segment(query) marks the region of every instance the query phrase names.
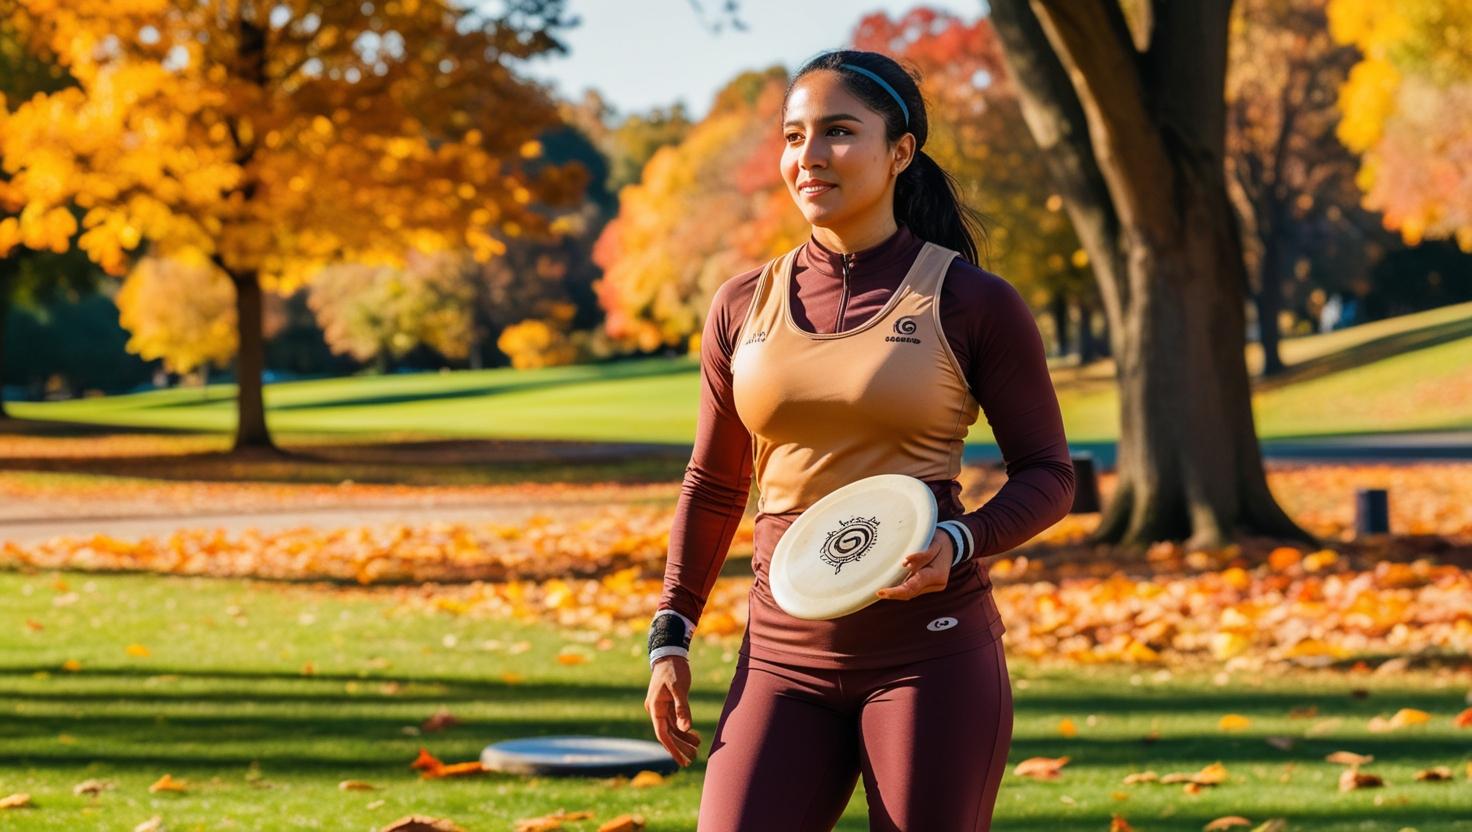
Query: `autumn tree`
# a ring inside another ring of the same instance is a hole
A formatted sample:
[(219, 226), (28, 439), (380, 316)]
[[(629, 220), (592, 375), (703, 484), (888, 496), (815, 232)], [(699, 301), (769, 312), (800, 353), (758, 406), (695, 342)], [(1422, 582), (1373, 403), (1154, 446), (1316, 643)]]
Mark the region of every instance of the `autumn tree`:
[(403, 267), (341, 263), (324, 268), (309, 286), (308, 301), (332, 350), (365, 362), (376, 362), (380, 371), (388, 370), (390, 362), (422, 344), (453, 360), (467, 357), (471, 344), (474, 292), (470, 259), (449, 251), (429, 255), (411, 252)]
[(659, 148), (644, 168), (640, 182), (621, 190), (619, 216), (605, 227), (594, 248), (594, 260), (605, 272), (595, 286), (606, 314), (605, 329), (611, 338), (645, 351), (667, 348), (691, 349), (716, 288), (732, 276), (802, 242), (809, 230), (780, 180), (781, 131), (776, 127), (788, 75), (781, 66), (741, 74), (718, 92), (707, 117), (693, 127), (680, 143)]
[(1077, 305), (1085, 334), (1098, 298), (1086, 257), (1056, 195), (1048, 171), (1023, 119), (1015, 88), (1003, 62), (1001, 44), (988, 18), (965, 19), (927, 7), (918, 7), (893, 20), (883, 12), (861, 18), (851, 37), (853, 48), (887, 53), (921, 73), (921, 90), (933, 115), (926, 152), (952, 173), (962, 189), (962, 198), (987, 219), (985, 251), (991, 256), (979, 264), (1004, 276), (1022, 291), (1035, 308), (1050, 308), (1060, 353), (1069, 349), (1069, 306)]
[(531, 205), (575, 201), (584, 182), (577, 166), (532, 166), (539, 132), (557, 118), (545, 91), (518, 78), (514, 63), (560, 46), (552, 35), (563, 22), (561, 0), (505, 0), (502, 14), (491, 16), (437, 0), (349, 3), (291, 0), (271, 4), (94, 0), (7, 0), (7, 9), (54, 51), (78, 85), (28, 100), (0, 125), (0, 153), (24, 206), (18, 216), (0, 220), (0, 257), (22, 240), (71, 243), (78, 230), (69, 210), (85, 211), (75, 244), (111, 274), (121, 274), (142, 242), (157, 257), (197, 250), (228, 277), (234, 288), (238, 327), (238, 421), (234, 447), (276, 450), (266, 426), (263, 396), (262, 290), (290, 293), (332, 262), (401, 265), (407, 252), (465, 248), (482, 263), (504, 251), (499, 238), (544, 230), (549, 219)]
[(1472, 5), (1462, 0), (1399, 0), (1393, 4), (1374, 0), (1330, 0), (1328, 7), (1330, 31), (1337, 42), (1354, 45), (1362, 55), (1339, 90), (1338, 104), (1344, 114), (1336, 133), (1348, 148), (1363, 155), (1357, 179), (1369, 208), (1383, 212), (1386, 226), (1399, 232), (1409, 246), (1425, 238), (1454, 238), (1462, 251), (1472, 252), (1472, 42)]
[(1253, 285), (1265, 377), (1285, 369), (1279, 354), (1279, 315), (1288, 281), (1308, 279), (1306, 249), (1322, 252), (1334, 246), (1364, 249), (1379, 220), (1359, 208), (1354, 176), (1357, 159), (1334, 136), (1340, 121), (1335, 94), (1359, 56), (1356, 49), (1335, 43), (1329, 35), (1324, 0), (1239, 0), (1233, 19), (1228, 75), (1227, 184), (1243, 228), (1245, 262)]
[(126, 349), (147, 360), (161, 359), (167, 372), (184, 374), (213, 365), (223, 366), (237, 350), (237, 332), (234, 292), (228, 280), (207, 260), (196, 253), (191, 261), (182, 253), (177, 258), (142, 257), (130, 271), (114, 299), (119, 311), (119, 323), (131, 333)]
[(1121, 403), (1117, 485), (1093, 539), (1132, 545), (1173, 538), (1193, 547), (1221, 547), (1242, 533), (1312, 541), (1313, 537), (1286, 516), (1267, 486), (1253, 415), (1244, 352), (1247, 279), (1241, 241), (1225, 183), (1225, 98), (1230, 0), (1130, 2), (1128, 16), (1116, 0), (992, 0), (992, 18), (1003, 44), (1006, 65), (1019, 90), (1025, 119), (1046, 159), (1097, 278), (1109, 326)]
[[(67, 297), (83, 295), (94, 290), (100, 276), (97, 268), (84, 257), (65, 246), (53, 245), (42, 232), (20, 241), (14, 255), (0, 259), (0, 376), (4, 376), (6, 325), (12, 309), (38, 309)], [(4, 123), (7, 106), (17, 106), (37, 93), (53, 92), (75, 83), (28, 31), (18, 28), (15, 22), (0, 14), (0, 124)], [(23, 206), (23, 199), (9, 184), (10, 177), (4, 159), (0, 157), (0, 223), (9, 218), (18, 222), (15, 216)], [(0, 396), (0, 419), (7, 418), (3, 396)]]

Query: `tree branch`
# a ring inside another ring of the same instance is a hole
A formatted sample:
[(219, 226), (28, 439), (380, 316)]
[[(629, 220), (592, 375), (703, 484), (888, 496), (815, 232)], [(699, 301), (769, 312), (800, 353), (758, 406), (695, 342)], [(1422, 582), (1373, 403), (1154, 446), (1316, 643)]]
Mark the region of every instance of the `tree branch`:
[(1178, 213), (1169, 200), (1158, 199), (1158, 193), (1174, 193), (1176, 175), (1168, 149), (1147, 108), (1147, 89), (1125, 20), (1116, 0), (1031, 0), (1040, 24), (1072, 83), (1086, 118), (1100, 172), (1110, 191), (1123, 228), (1141, 231), (1161, 241), (1174, 237)]

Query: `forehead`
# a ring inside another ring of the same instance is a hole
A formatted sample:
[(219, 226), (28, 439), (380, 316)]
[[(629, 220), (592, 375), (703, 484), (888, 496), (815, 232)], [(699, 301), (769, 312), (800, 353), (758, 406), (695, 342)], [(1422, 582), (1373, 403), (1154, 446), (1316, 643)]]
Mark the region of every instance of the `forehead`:
[(838, 72), (828, 70), (816, 70), (805, 75), (795, 83), (788, 97), (784, 114), (784, 122), (790, 121), (809, 122), (830, 115), (841, 113), (851, 114), (861, 120), (877, 118), (878, 114), (847, 90)]

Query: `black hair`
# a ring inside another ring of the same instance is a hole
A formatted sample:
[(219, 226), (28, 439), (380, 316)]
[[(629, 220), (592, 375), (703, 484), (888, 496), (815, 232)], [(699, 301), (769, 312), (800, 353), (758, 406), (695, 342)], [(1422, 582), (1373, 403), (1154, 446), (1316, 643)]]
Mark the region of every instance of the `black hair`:
[[(928, 136), (929, 125), (924, 101), (915, 76), (890, 56), (876, 52), (856, 50), (830, 50), (810, 59), (795, 73), (784, 94), (781, 116), (785, 118), (786, 102), (797, 82), (808, 73), (825, 69), (839, 73), (848, 91), (882, 116), (886, 126), (886, 140), (891, 146), (907, 132), (914, 133), (916, 150), (913, 159), (896, 180), (894, 199), (894, 217), (920, 238), (956, 251), (973, 265), (979, 265), (977, 241), (986, 242), (984, 226), (980, 215), (962, 200), (953, 177), (922, 149)], [(864, 74), (844, 68), (840, 64), (852, 64), (877, 74), (900, 94), (909, 113), (909, 125), (896, 99), (878, 83)]]

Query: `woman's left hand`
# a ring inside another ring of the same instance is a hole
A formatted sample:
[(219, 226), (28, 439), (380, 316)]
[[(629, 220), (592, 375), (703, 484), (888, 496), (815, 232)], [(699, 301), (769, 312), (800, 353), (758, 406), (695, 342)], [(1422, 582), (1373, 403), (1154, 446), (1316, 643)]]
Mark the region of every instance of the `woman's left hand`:
[(908, 600), (918, 595), (942, 590), (947, 586), (953, 555), (953, 547), (951, 536), (943, 530), (937, 529), (927, 550), (906, 555), (903, 562), (910, 574), (901, 584), (877, 590), (876, 594), (882, 599), (899, 600)]

